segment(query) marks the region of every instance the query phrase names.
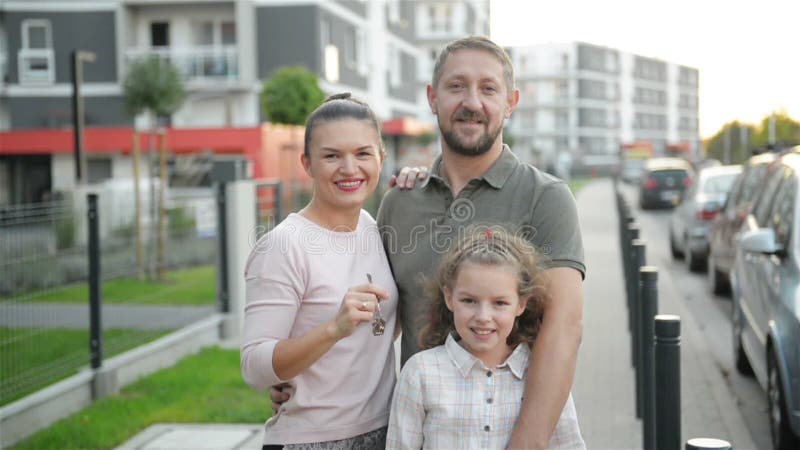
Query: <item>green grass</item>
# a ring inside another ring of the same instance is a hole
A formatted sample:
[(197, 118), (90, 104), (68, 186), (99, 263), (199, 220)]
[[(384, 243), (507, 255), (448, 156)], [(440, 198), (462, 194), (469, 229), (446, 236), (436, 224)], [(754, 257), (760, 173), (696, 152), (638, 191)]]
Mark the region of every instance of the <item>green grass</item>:
[[(11, 376), (26, 373), (41, 375), (44, 371), (53, 372), (52, 379), (43, 378), (41, 383), (30, 384), (28, 388), (7, 396), (4, 389), (0, 401), (0, 405), (8, 403), (40, 389), (45, 385), (50, 384), (74, 374), (82, 367), (87, 367), (90, 362), (88, 330), (48, 329), (15, 329), (0, 327), (0, 379), (9, 380)], [(111, 329), (104, 332), (104, 358), (110, 357), (153, 340), (166, 334), (166, 330), (147, 330)], [(50, 369), (42, 369), (45, 365), (50, 365)]]
[(163, 422), (192, 423), (261, 423), (272, 414), (267, 393), (256, 393), (245, 385), (241, 378), (239, 366), (239, 352), (235, 350), (224, 350), (216, 347), (207, 349), (197, 355), (185, 358), (174, 367), (158, 372), (124, 388), (119, 396), (101, 399), (85, 409), (62, 420), (17, 445), (12, 449), (107, 449), (115, 447), (150, 425)]
[[(105, 281), (102, 286), (102, 302), (108, 304), (132, 303), (141, 304), (200, 305), (214, 304), (216, 297), (216, 268), (212, 265), (173, 271), (167, 273), (164, 282), (151, 282), (134, 278), (121, 278)], [(82, 284), (30, 294), (26, 294), (23, 301), (66, 303), (88, 303), (88, 285)]]

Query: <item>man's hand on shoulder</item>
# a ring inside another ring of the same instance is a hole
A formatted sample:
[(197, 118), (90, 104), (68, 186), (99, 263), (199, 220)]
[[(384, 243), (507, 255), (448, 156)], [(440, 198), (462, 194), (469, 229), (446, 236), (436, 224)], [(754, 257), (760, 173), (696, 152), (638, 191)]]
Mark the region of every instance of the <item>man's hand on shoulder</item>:
[(414, 188), (418, 182), (422, 185), (428, 177), (429, 173), (428, 167), (418, 166), (416, 167), (403, 167), (397, 175), (392, 175), (389, 180), (389, 188), (396, 187), (401, 190), (409, 190)]

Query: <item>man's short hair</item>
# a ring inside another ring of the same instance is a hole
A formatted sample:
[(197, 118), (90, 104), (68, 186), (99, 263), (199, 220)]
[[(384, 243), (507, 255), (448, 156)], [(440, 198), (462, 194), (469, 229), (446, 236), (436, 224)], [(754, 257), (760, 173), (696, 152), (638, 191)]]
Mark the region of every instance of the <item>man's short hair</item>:
[(487, 51), (496, 57), (501, 64), (509, 96), (515, 88), (514, 72), (512, 63), (510, 58), (503, 48), (499, 46), (485, 36), (468, 36), (451, 42), (441, 51), (435, 63), (432, 81), (432, 86), (436, 88), (442, 74), (443, 67), (448, 57), (453, 53), (459, 50), (466, 49), (475, 49)]

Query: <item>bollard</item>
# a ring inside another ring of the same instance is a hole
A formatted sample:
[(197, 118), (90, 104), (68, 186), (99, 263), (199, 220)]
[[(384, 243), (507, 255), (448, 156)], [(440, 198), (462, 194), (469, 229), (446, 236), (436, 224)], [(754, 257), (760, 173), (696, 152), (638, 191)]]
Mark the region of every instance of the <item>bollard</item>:
[[(639, 320), (634, 320), (634, 324), (631, 335), (631, 355), (636, 377), (636, 418), (642, 418), (643, 402), (643, 393), (641, 353), (642, 332)], [(642, 300), (641, 293), (641, 269), (646, 263), (646, 242), (642, 239), (637, 239), (632, 242), (633, 263), (635, 268), (633, 275), (633, 298), (631, 302), (631, 317), (638, 318)]]
[(640, 364), (637, 374), (637, 380), (641, 394), (640, 403), (642, 411), (643, 427), (643, 449), (654, 448), (655, 440), (656, 417), (654, 353), (653, 347), (654, 321), (658, 307), (658, 268), (650, 266), (645, 266), (640, 269), (641, 282), (640, 287), (640, 302), (637, 308), (639, 315), (636, 319), (640, 337), (639, 350), (638, 356)]
[(633, 331), (632, 301), (634, 296), (633, 289), (638, 289), (638, 285), (634, 285), (635, 272), (638, 271), (638, 267), (634, 267), (635, 263), (632, 256), (632, 242), (640, 237), (640, 226), (634, 221), (628, 225), (625, 252), (623, 255), (623, 260), (625, 265), (626, 277), (626, 299), (628, 310), (628, 325), (629, 331)]
[(694, 438), (686, 442), (685, 446), (685, 450), (732, 450), (732, 446), (729, 442), (722, 440), (710, 438)]
[(679, 450), (681, 446), (681, 390), (680, 347), (680, 317), (673, 315), (659, 315), (654, 318), (655, 332), (655, 381), (656, 385), (655, 400), (656, 423), (655, 428), (655, 447), (645, 446), (645, 448), (654, 448), (658, 450)]

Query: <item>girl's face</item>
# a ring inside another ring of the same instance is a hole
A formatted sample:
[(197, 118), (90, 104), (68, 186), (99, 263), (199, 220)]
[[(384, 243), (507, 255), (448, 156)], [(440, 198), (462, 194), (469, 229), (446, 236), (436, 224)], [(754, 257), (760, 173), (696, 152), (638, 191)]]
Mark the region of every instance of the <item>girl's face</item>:
[(309, 157), (303, 155), (301, 160), (305, 170), (313, 179), (314, 189), (314, 200), (320, 206), (336, 210), (349, 209), (360, 209), (366, 199), (374, 190), (378, 182), (382, 165), (382, 158), (378, 132), (366, 121), (347, 118), (346, 119), (324, 122), (315, 125), (311, 137), (309, 148)]
[(520, 299), (517, 292), (518, 288), (517, 273), (511, 265), (484, 265), (468, 262), (464, 262), (461, 267), (451, 289), (445, 288), (445, 300), (448, 308), (453, 312), (456, 331), (461, 338), (461, 345), (478, 358), (489, 368), (502, 364), (510, 354), (512, 349), (507, 345), (506, 340), (512, 330), (515, 319), (524, 311), (528, 299)]

